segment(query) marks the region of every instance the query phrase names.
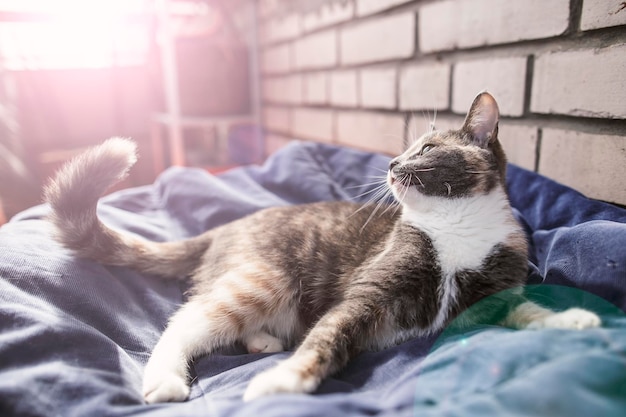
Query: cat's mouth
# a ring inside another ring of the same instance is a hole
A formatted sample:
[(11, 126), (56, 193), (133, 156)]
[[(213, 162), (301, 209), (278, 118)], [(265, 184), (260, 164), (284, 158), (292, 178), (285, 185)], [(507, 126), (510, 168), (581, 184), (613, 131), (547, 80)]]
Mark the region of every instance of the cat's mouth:
[(396, 175), (393, 171), (389, 171), (388, 177), (388, 181), (390, 186), (403, 187), (409, 187), (414, 185), (412, 180), (411, 175), (404, 174)]

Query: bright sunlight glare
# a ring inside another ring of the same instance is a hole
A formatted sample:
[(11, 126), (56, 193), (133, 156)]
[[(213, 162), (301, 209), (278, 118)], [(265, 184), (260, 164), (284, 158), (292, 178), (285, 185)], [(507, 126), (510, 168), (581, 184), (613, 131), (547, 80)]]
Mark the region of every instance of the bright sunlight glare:
[(0, 23), (0, 66), (10, 70), (25, 70), (71, 68), (97, 68), (118, 65), (129, 65), (138, 64), (144, 61), (149, 41), (148, 20), (137, 17), (148, 16), (149, 0), (105, 0), (101, 1), (89, 0), (0, 0), (0, 11), (29, 14), (40, 17), (30, 21), (25, 20), (5, 22)]

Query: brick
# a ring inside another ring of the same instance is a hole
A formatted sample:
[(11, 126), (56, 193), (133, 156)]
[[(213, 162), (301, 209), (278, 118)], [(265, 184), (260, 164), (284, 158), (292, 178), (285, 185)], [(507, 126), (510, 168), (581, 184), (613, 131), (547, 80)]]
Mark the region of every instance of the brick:
[(404, 124), (404, 117), (400, 114), (391, 114), (370, 112), (352, 111), (345, 111), (337, 113), (337, 138), (339, 143), (345, 145), (367, 150), (395, 155), (399, 154), (402, 150), (403, 146)]
[(357, 74), (356, 70), (343, 70), (330, 73), (330, 103), (334, 105), (355, 107), (358, 103), (358, 87)]
[(332, 67), (336, 65), (337, 61), (337, 30), (329, 30), (305, 36), (294, 43), (293, 50), (295, 68), (300, 69), (311, 69)]
[(263, 109), (263, 125), (267, 128), (272, 131), (289, 132), (291, 124), (290, 121), (290, 108), (266, 106)]
[(324, 104), (328, 103), (328, 77), (328, 72), (315, 72), (303, 75), (304, 89), (304, 102), (310, 104)]
[(450, 65), (441, 63), (434, 64), (420, 65), (414, 65), (402, 68), (400, 73), (399, 92), (399, 105), (401, 110), (414, 109), (449, 109), (450, 72), (451, 73)]
[(331, 110), (322, 109), (300, 108), (294, 108), (292, 111), (292, 133), (297, 137), (303, 139), (312, 139), (327, 142), (333, 142), (334, 120), (334, 116)]
[(278, 11), (280, 6), (281, 0), (259, 0), (259, 13), (262, 18), (265, 18)]
[(264, 73), (272, 74), (273, 73), (284, 73), (290, 71), (290, 44), (285, 44), (269, 48), (268, 48), (262, 52), (262, 69)]
[(507, 156), (508, 161), (529, 170), (534, 171), (536, 159), (538, 138), (538, 127), (521, 125), (505, 121), (499, 122), (499, 132), (498, 136)]
[(396, 108), (396, 98), (397, 70), (394, 68), (373, 68), (371, 69), (364, 69), (360, 71), (360, 102), (361, 106), (371, 108), (392, 109)]
[(367, 63), (412, 57), (415, 47), (415, 15), (411, 13), (404, 13), (384, 17), (356, 24), (343, 29), (340, 34), (341, 46), (341, 63), (345, 65)]
[(305, 13), (302, 18), (303, 31), (308, 32), (350, 20), (354, 14), (354, 4), (351, 2), (332, 2), (324, 4), (316, 10)]
[(531, 103), (531, 111), (539, 113), (554, 113), (575, 116), (609, 118), (626, 118), (626, 50), (626, 43), (598, 50), (584, 50), (550, 53), (539, 56), (535, 59)]
[(373, 14), (410, 1), (412, 0), (357, 0), (357, 16), (363, 16)]
[(622, 25), (626, 24), (626, 9), (623, 9), (623, 0), (584, 0), (581, 19), (581, 28), (583, 31), (602, 28)]
[(263, 39), (264, 43), (272, 43), (295, 38), (299, 36), (301, 32), (300, 27), (300, 15), (292, 12), (291, 14), (270, 19), (263, 24)]
[(623, 136), (601, 135), (590, 134), (574, 131), (548, 128), (543, 130), (541, 145), (541, 152), (539, 166), (539, 172), (562, 183), (578, 190), (590, 197), (620, 204), (626, 204), (626, 186), (624, 180), (624, 168), (626, 164), (626, 140)]
[(524, 100), (527, 57), (512, 57), (510, 58), (497, 58), (459, 62), (454, 66), (453, 77), (452, 110), (457, 113), (466, 114), (475, 96), (482, 91), (488, 91), (494, 96), (498, 103), (501, 115), (522, 116), (524, 109)]
[(429, 112), (412, 113), (408, 121), (407, 131), (407, 135), (409, 143), (412, 143), (426, 133), (430, 132), (431, 125), (434, 121), (436, 131), (458, 130), (462, 125), (465, 117), (445, 115), (438, 115), (434, 112), (428, 111)]
[(419, 11), (419, 49), (424, 52), (430, 52), (513, 42), (557, 36), (565, 32), (569, 24), (569, 0), (445, 0), (424, 5)]
[(265, 142), (265, 155), (268, 156), (274, 153), (289, 144), (293, 140), (288, 137), (272, 133), (270, 134), (266, 134), (264, 138)]
[(302, 102), (302, 80), (300, 75), (293, 75), (285, 77), (264, 78), (262, 85), (263, 98), (269, 102), (297, 104)]

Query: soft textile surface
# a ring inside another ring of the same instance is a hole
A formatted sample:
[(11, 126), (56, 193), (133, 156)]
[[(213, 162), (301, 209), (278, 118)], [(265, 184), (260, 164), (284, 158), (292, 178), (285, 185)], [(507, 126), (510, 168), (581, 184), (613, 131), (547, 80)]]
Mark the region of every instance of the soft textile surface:
[[(0, 229), (0, 416), (91, 416), (112, 415), (179, 416), (359, 416), (371, 415), (464, 416), (621, 416), (626, 415), (626, 321), (620, 311), (626, 309), (626, 210), (597, 202), (533, 173), (511, 166), (508, 178), (512, 202), (532, 241), (532, 262), (529, 277), (530, 295), (556, 309), (576, 305), (594, 309), (604, 316), (605, 327), (581, 332), (564, 330), (516, 331), (495, 326), (481, 326), (463, 331), (448, 331), (437, 337), (413, 340), (385, 351), (359, 355), (344, 371), (326, 380), (315, 395), (281, 395), (244, 404), (240, 399), (250, 377), (290, 354), (246, 354), (241, 346), (232, 346), (213, 355), (197, 359), (193, 365), (194, 378), (190, 400), (185, 403), (144, 405), (140, 394), (142, 369), (167, 320), (184, 299), (184, 284), (163, 281), (122, 268), (102, 266), (86, 260), (77, 260), (51, 240), (43, 206), (28, 210)], [(239, 168), (216, 177), (195, 169), (172, 168), (161, 175), (154, 185), (122, 191), (105, 198), (99, 208), (101, 217), (110, 225), (158, 241), (186, 238), (264, 207), (328, 200), (351, 199), (365, 201), (374, 185), (360, 186), (380, 179), (388, 162), (387, 157), (331, 146), (295, 143), (274, 156), (262, 167)]]

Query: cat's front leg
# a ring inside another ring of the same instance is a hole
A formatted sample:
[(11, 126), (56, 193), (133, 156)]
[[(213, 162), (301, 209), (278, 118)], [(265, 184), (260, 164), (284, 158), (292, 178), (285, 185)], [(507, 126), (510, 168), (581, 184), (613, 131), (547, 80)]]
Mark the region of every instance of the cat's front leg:
[(357, 346), (362, 345), (363, 339), (368, 337), (378, 321), (367, 307), (354, 301), (349, 303), (345, 302), (328, 311), (311, 330), (301, 345), (291, 357), (274, 367), (254, 377), (248, 385), (243, 398), (248, 401), (265, 396), (282, 393), (310, 393), (316, 390), (324, 378), (342, 368), (354, 354), (358, 352)]
[(236, 336), (233, 332), (228, 332), (228, 326), (213, 319), (203, 303), (190, 301), (181, 308), (172, 318), (168, 326), (155, 347), (149, 360), (144, 370), (144, 375), (142, 392), (146, 403), (171, 402), (185, 401), (190, 394), (188, 367), (193, 357), (212, 351), (217, 345), (233, 342)]

